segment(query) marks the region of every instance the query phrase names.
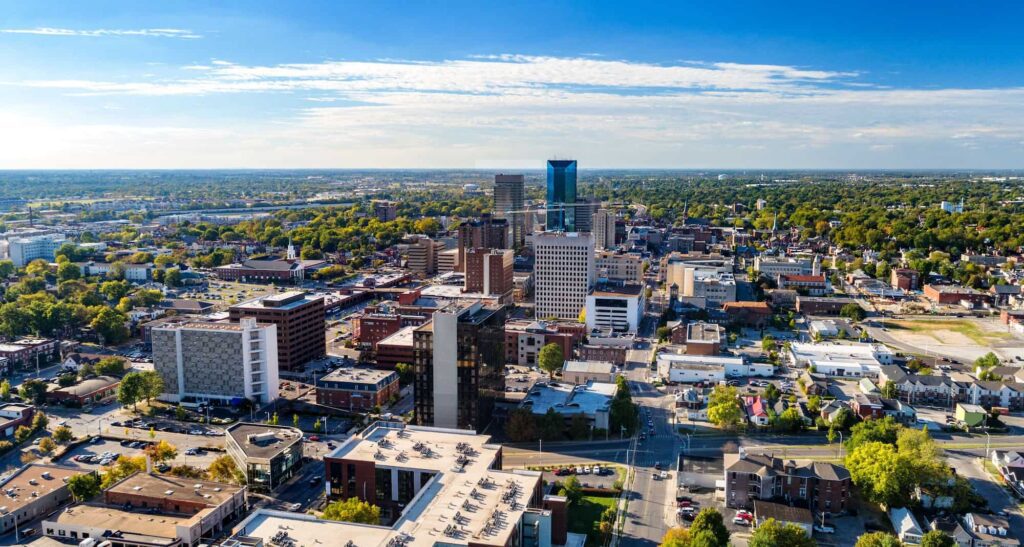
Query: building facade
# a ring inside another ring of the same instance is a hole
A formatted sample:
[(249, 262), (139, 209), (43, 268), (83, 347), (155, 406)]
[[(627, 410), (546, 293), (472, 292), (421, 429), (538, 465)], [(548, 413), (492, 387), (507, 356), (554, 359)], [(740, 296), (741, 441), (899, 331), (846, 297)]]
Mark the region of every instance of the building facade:
[(280, 369), (290, 371), (302, 369), (304, 365), (310, 361), (322, 358), (326, 353), (325, 320), (326, 316), (323, 298), (310, 296), (300, 291), (292, 291), (264, 297), (241, 303), (229, 308), (229, 316), (232, 321), (236, 322), (243, 318), (254, 318), (260, 323), (272, 324), (276, 326), (277, 359)]
[(495, 215), (508, 220), (511, 225), (511, 243), (513, 247), (518, 248), (524, 246), (526, 232), (525, 193), (524, 186), (525, 180), (523, 175), (513, 175), (497, 174), (494, 181), (494, 209)]
[(550, 231), (556, 231), (573, 232), (577, 231), (575, 219), (577, 198), (577, 162), (573, 160), (548, 160), (547, 165), (547, 182), (546, 191), (547, 217), (546, 228)]
[(277, 399), (279, 382), (278, 367), (277, 328), (272, 324), (258, 324), (254, 318), (242, 318), (239, 323), (193, 322), (156, 328), (151, 331), (154, 370), (163, 378), (164, 392), (160, 398), (171, 402), (194, 401), (214, 401), (229, 402), (239, 399), (246, 399), (258, 404), (267, 404)]
[(365, 411), (378, 407), (385, 407), (392, 397), (396, 397), (399, 392), (398, 374), (393, 371), (358, 368), (340, 368), (319, 379), (316, 386), (316, 395), (318, 404), (354, 411), (356, 410)]
[(505, 311), (503, 307), (485, 307), (480, 301), (469, 304), (453, 303), (434, 313), (431, 320), (414, 331), (415, 404), (416, 424), (437, 427), (482, 430), (490, 422), (496, 399), (504, 395), (504, 368), (505, 364), (504, 333)]
[(465, 262), (464, 291), (468, 293), (478, 293), (488, 296), (497, 296), (502, 304), (511, 304), (514, 285), (514, 252), (510, 249), (500, 249), (468, 248), (464, 256)]
[(534, 273), (536, 318), (577, 319), (581, 311), (585, 308), (587, 296), (593, 287), (595, 278), (595, 264), (593, 235), (586, 233), (563, 233), (548, 232), (535, 235), (533, 240), (535, 253)]
[(292, 427), (240, 422), (227, 428), (225, 445), (227, 452), (246, 476), (248, 487), (254, 491), (271, 492), (292, 477), (301, 468), (303, 452), (303, 435), (301, 430)]

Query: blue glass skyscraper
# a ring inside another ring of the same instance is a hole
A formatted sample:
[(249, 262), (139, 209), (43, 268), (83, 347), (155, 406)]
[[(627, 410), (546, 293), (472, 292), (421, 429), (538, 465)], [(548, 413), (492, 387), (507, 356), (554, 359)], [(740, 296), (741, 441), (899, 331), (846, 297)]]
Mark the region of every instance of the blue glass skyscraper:
[(577, 162), (573, 160), (548, 160), (547, 165), (547, 219), (546, 226), (548, 231), (559, 231), (572, 232), (576, 231), (575, 214), (575, 208), (577, 189)]

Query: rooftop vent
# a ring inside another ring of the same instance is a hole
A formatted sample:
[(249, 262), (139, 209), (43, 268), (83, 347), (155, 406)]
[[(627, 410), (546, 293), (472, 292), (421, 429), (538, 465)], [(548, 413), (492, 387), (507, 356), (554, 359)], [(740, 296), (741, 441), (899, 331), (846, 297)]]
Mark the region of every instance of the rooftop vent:
[(174, 494), (174, 490), (166, 490), (163, 494), (169, 496)]

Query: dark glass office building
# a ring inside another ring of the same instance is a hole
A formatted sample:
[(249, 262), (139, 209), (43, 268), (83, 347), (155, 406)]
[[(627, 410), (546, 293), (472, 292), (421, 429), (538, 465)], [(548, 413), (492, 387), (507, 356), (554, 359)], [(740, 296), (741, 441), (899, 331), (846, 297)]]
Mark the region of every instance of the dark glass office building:
[(577, 162), (573, 160), (549, 160), (547, 164), (547, 230), (576, 232), (575, 211), (577, 188)]

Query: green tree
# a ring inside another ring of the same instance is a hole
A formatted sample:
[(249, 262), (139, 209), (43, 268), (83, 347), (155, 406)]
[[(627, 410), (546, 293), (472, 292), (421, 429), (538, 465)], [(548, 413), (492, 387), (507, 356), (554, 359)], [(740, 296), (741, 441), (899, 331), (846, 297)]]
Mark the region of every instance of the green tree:
[(907, 504), (915, 482), (911, 466), (907, 459), (900, 456), (894, 446), (880, 442), (873, 441), (862, 444), (849, 452), (845, 462), (853, 483), (858, 486), (869, 501), (893, 507), (901, 507)]
[(158, 397), (162, 394), (164, 387), (164, 383), (160, 374), (153, 370), (147, 370), (139, 373), (143, 379), (143, 384), (141, 396), (148, 404), (153, 399)]
[(111, 344), (117, 344), (125, 340), (129, 334), (126, 324), (127, 320), (127, 316), (111, 308), (103, 308), (96, 316), (90, 324), (93, 329), (103, 337), (104, 342)]
[(0, 383), (0, 399), (6, 401), (10, 399), (11, 395), (11, 386), (9, 380), (5, 379)]
[(6, 259), (4, 260), (0, 260), (0, 278), (8, 278), (13, 274), (16, 269), (12, 260)]
[(538, 355), (538, 367), (549, 374), (549, 378), (553, 378), (556, 371), (560, 371), (565, 361), (561, 346), (554, 343), (550, 343), (542, 347)]
[(41, 411), (37, 411), (33, 417), (32, 425), (32, 429), (38, 431), (45, 430), (49, 424), (49, 420), (48, 415)]
[(843, 306), (840, 310), (840, 315), (854, 321), (863, 321), (866, 317), (866, 313), (857, 303), (851, 303)]
[(791, 406), (776, 416), (773, 425), (776, 430), (788, 432), (797, 432), (803, 427), (804, 423), (802, 417), (795, 407)]
[(895, 536), (891, 534), (883, 532), (871, 532), (860, 536), (857, 541), (854, 547), (903, 547), (903, 543)]
[(15, 431), (15, 441), (20, 444), (24, 442), (32, 435), (33, 431), (29, 428), (25, 426), (19, 426)]
[(57, 269), (57, 281), (64, 281), (78, 279), (81, 277), (81, 269), (76, 264), (69, 262), (64, 262), (59, 265)]
[(104, 375), (121, 376), (126, 372), (127, 366), (127, 361), (120, 357), (104, 357), (93, 366), (94, 372), (98, 375)]
[(891, 381), (886, 381), (881, 390), (881, 396), (888, 399), (894, 399), (898, 398), (899, 392), (898, 388), (895, 383)]
[(82, 473), (71, 476), (68, 480), (68, 489), (76, 501), (83, 502), (98, 496), (101, 490), (101, 482), (99, 476), (95, 473)]
[(41, 277), (49, 273), (49, 264), (46, 260), (40, 259), (30, 261), (25, 270), (27, 275)]
[(125, 406), (130, 405), (137, 410), (137, 403), (145, 398), (146, 381), (142, 374), (138, 372), (132, 372), (125, 375), (121, 380), (118, 390), (118, 401)]
[(806, 532), (802, 527), (789, 523), (784, 524), (777, 521), (773, 518), (769, 518), (754, 530), (748, 543), (748, 547), (816, 547), (816, 543)]
[(36, 403), (41, 403), (45, 397), (47, 387), (45, 383), (39, 380), (32, 379), (22, 382), (19, 388), (19, 396), (26, 401)]
[(541, 437), (545, 440), (557, 440), (563, 437), (564, 427), (564, 420), (561, 414), (550, 407), (547, 412), (540, 417), (538, 425)]
[(399, 377), (399, 383), (403, 386), (409, 385), (415, 380), (415, 371), (411, 364), (404, 363), (399, 363), (395, 365), (395, 370)]
[(772, 401), (777, 401), (781, 395), (780, 391), (776, 385), (772, 383), (768, 383), (770, 384), (765, 388), (764, 392), (764, 396), (767, 400)]
[(671, 329), (666, 326), (661, 326), (656, 331), (656, 336), (660, 342), (665, 342), (670, 338), (671, 334)]
[(563, 484), (558, 495), (566, 497), (568, 505), (572, 506), (579, 504), (583, 497), (582, 488), (581, 483), (575, 475), (571, 475)]
[(341, 501), (332, 502), (326, 506), (320, 518), (328, 520), (351, 522), (375, 525), (379, 524), (380, 518), (380, 508), (367, 502), (352, 497)]
[(101, 484), (101, 489), (107, 489), (114, 484), (127, 477), (135, 473), (142, 471), (146, 468), (146, 460), (144, 456), (122, 456), (111, 465), (103, 468), (103, 472)]
[(72, 440), (73, 436), (72, 430), (66, 426), (59, 426), (54, 430), (53, 434), (53, 438), (59, 443), (63, 444), (68, 442)]
[(300, 420), (299, 415), (293, 412), (292, 417), (292, 424), (294, 428), (298, 429)]
[(692, 539), (688, 529), (680, 527), (674, 527), (669, 529), (663, 537), (661, 541), (660, 547), (690, 547)]
[(920, 543), (921, 547), (957, 547), (957, 543), (951, 536), (940, 530), (931, 530), (924, 534)]
[(536, 421), (531, 411), (525, 408), (517, 408), (511, 412), (505, 426), (506, 435), (514, 442), (526, 442), (536, 440), (538, 436)]
[(180, 269), (176, 268), (171, 268), (166, 270), (163, 280), (164, 284), (169, 287), (177, 287), (181, 285), (181, 273)]
[(56, 448), (56, 444), (51, 437), (43, 437), (40, 441), (38, 447), (39, 451), (43, 454), (51, 454)]
[(690, 528), (690, 533), (696, 539), (697, 534), (709, 534), (714, 543), (708, 544), (714, 547), (725, 547), (729, 545), (729, 540), (730, 534), (724, 524), (722, 515), (716, 509), (707, 507), (698, 513)]
[(239, 468), (234, 460), (231, 456), (225, 454), (218, 457), (212, 461), (208, 469), (208, 473), (211, 479), (215, 481), (237, 484), (245, 484), (245, 476)]
[(165, 440), (160, 440), (158, 443), (148, 445), (145, 449), (145, 453), (151, 458), (151, 460), (157, 463), (172, 460), (177, 457), (178, 451), (176, 447)]
[(850, 430), (851, 433), (846, 443), (847, 450), (852, 450), (864, 443), (873, 442), (879, 442), (893, 445), (897, 442), (898, 434), (902, 426), (894, 420), (892, 416), (888, 416), (883, 419), (867, 420), (852, 426)]
[(570, 420), (569, 433), (570, 437), (577, 440), (584, 440), (588, 438), (590, 434), (590, 424), (585, 415), (581, 413), (574, 414)]
[(124, 280), (116, 280), (114, 281), (106, 281), (100, 284), (99, 289), (100, 294), (104, 295), (110, 302), (118, 302), (122, 298), (128, 295), (130, 288), (130, 284)]
[(761, 344), (763, 352), (768, 353), (774, 350), (776, 346), (775, 340), (773, 336), (769, 335), (765, 335), (762, 339), (762, 344)]
[(707, 412), (709, 421), (720, 427), (727, 428), (733, 428), (743, 423), (743, 411), (739, 401), (735, 387), (730, 386), (716, 385), (709, 397), (708, 408)]

